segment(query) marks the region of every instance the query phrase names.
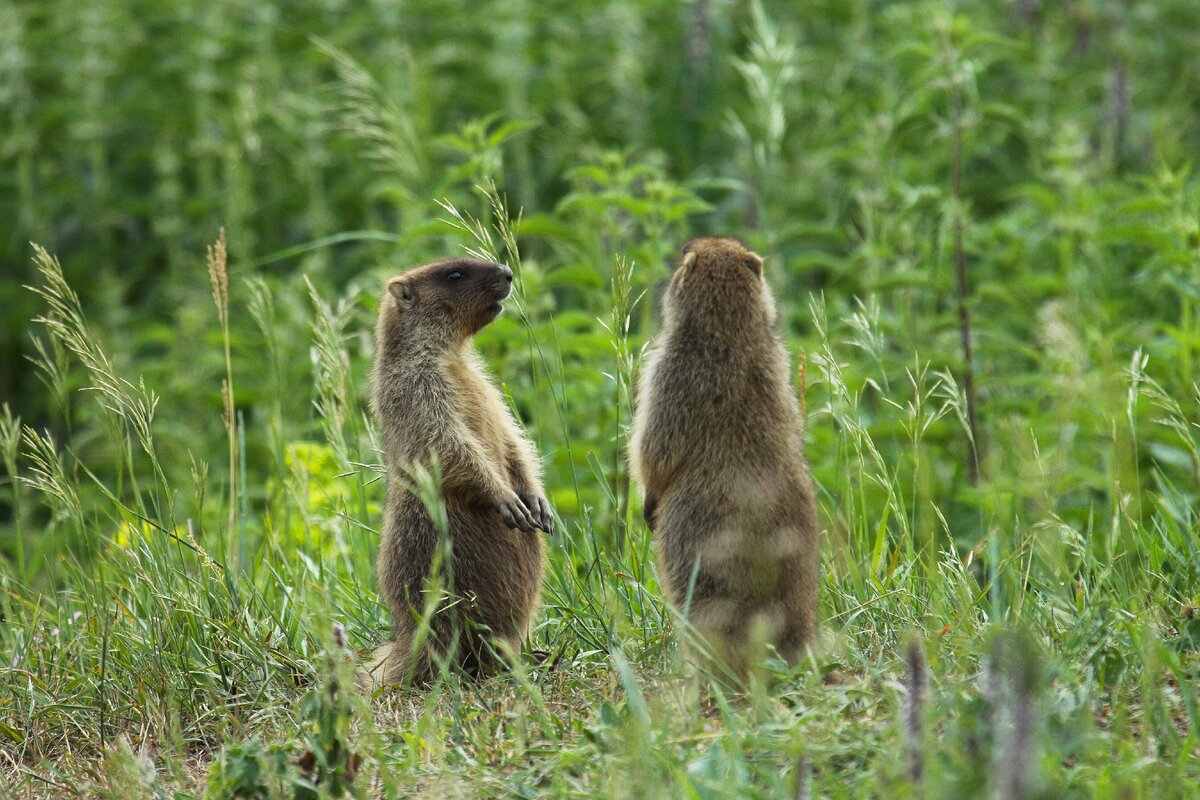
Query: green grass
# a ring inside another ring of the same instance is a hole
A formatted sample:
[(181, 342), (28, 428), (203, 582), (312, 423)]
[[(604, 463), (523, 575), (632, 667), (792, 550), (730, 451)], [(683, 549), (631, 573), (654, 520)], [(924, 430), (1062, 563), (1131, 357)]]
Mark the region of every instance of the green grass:
[[(0, 206), (6, 334), (0, 438), (0, 797), (252, 797), (366, 796), (1191, 798), (1200, 794), (1200, 586), (1199, 185), (1187, 160), (1200, 127), (1190, 2), (932, 3), (565, 3), (555, 14), (529, 3), (413, 4), (402, 19), (374, 6), (300, 8), (280, 26), (269, 3), (252, 11), (142, 2), (0, 9)], [(714, 686), (680, 658), (687, 628), (666, 608), (623, 455), (641, 350), (656, 328), (655, 291), (689, 235), (735, 233), (764, 255), (808, 414), (808, 449), (823, 511), (821, 638), (813, 659), (789, 669), (769, 659), (748, 687)], [(356, 658), (388, 633), (372, 570), (383, 497), (378, 439), (366, 405), (373, 319), (384, 280), (407, 266), (465, 251), (512, 264), (518, 291), (477, 343), (544, 458), (546, 491), (559, 519), (532, 642), (552, 657), (475, 685), (448, 673), (428, 692), (347, 692)], [(973, 483), (956, 264), (962, 263), (971, 318), (979, 478)]]

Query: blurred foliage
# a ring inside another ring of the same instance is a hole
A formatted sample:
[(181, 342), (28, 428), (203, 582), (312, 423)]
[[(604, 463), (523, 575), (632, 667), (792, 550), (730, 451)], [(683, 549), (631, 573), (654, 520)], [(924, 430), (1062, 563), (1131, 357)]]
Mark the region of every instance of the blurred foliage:
[[(1190, 2), (1067, 2), (871, 3), (624, 2), (547, 6), (532, 3), (158, 3), (11, 4), (0, 11), (0, 131), (0, 257), (3, 261), (0, 393), (25, 423), (63, 435), (99, 424), (74, 389), (87, 383), (68, 371), (57, 391), (43, 392), (32, 357), (52, 346), (29, 320), (39, 312), (28, 241), (53, 251), (122, 374), (142, 376), (171, 410), (157, 425), (170, 475), (187, 475), (193, 457), (221, 463), (206, 443), (219, 439), (221, 363), (199, 255), (223, 225), (229, 233), (233, 282), (232, 350), (247, 353), (266, 344), (271, 363), (238, 358), (233, 381), (250, 472), (281, 471), (282, 441), (311, 433), (309, 316), (298, 281), (350, 299), (338, 323), (353, 365), (347, 424), (361, 426), (370, 316), (382, 277), (455, 251), (461, 243), (438, 203), (449, 203), (491, 225), (493, 211), (476, 188), (494, 180), (514, 215), (525, 264), (526, 326), (542, 342), (554, 321), (559, 364), (532, 364), (514, 320), (503, 320), (481, 339), (523, 415), (549, 443), (556, 474), (587, 472), (586, 448), (620, 438), (611, 392), (595, 390), (607, 335), (598, 329), (618, 255), (633, 265), (632, 340), (640, 344), (652, 327), (652, 289), (682, 241), (696, 233), (732, 232), (764, 251), (794, 332), (808, 333), (806, 294), (823, 291), (835, 320), (855, 313), (857, 298), (871, 298), (881, 336), (867, 355), (896, 381), (919, 343), (925, 362), (959, 372), (948, 218), (963, 208), (986, 452), (996, 465), (1010, 461), (999, 427), (1029, 428), (1044, 446), (1057, 436), (1067, 481), (1088, 486), (1070, 450), (1109, 434), (1105, 419), (1123, 403), (1111, 383), (1137, 347), (1150, 356), (1148, 372), (1169, 388), (1191, 386), (1197, 347), (1197, 191), (1187, 159), (1200, 137), (1200, 76)], [(558, 378), (559, 430), (540, 423), (551, 407), (523, 390)], [(965, 154), (961, 205), (949, 194), (950, 139), (958, 134)], [(1178, 466), (1189, 458), (1169, 437), (1144, 451)], [(1045, 375), (1053, 376), (1057, 410), (1046, 407)], [(956, 134), (948, 105), (955, 97), (963, 114)], [(930, 435), (954, 438), (946, 424)]]

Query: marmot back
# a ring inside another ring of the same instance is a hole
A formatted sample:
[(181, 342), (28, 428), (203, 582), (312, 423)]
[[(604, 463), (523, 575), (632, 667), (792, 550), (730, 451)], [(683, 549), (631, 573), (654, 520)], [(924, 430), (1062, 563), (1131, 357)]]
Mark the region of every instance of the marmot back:
[[(471, 344), (472, 336), (497, 317), (511, 289), (512, 273), (506, 266), (459, 258), (419, 267), (389, 281), (379, 314), (372, 403), (386, 457), (388, 487), (378, 562), (379, 585), (392, 611), (394, 641), (380, 650), (362, 678), (367, 685), (430, 680), (436, 669), (435, 658), (449, 658), (468, 673), (478, 674), (497, 667), (492, 640), (501, 639), (519, 651), (538, 602), (543, 564), (543, 545), (535, 529), (551, 532), (554, 522), (542, 489), (537, 459), (495, 386), (490, 382)], [(451, 557), (435, 584), (430, 573), (444, 536), (421, 500), (410, 490), (413, 467), (430, 468), (432, 455), (439, 462)], [(415, 642), (422, 610), (435, 607), (424, 647)], [(433, 585), (443, 588), (443, 597), (428, 597)]]
[(660, 573), (669, 598), (728, 665), (743, 673), (747, 648), (758, 635), (777, 646), (786, 659), (795, 660), (814, 642), (818, 581), (818, 520), (815, 494), (803, 450), (803, 427), (790, 377), (789, 361), (776, 326), (775, 304), (763, 274), (761, 258), (733, 239), (706, 238), (690, 241), (662, 299), (662, 329), (643, 361), (630, 450), (634, 473), (643, 490), (645, 517), (655, 537)]

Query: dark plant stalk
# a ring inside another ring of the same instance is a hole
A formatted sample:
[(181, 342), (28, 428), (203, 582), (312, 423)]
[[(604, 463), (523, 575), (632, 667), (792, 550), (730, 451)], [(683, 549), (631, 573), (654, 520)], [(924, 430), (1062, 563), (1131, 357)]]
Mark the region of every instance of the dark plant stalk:
[(694, 73), (698, 76), (705, 70), (710, 53), (713, 23), (712, 14), (712, 0), (696, 0), (692, 8), (689, 24), (687, 47), (688, 62)]
[(1112, 156), (1114, 173), (1121, 174), (1126, 146), (1128, 122), (1130, 111), (1130, 97), (1127, 72), (1124, 59), (1119, 57), (1112, 63), (1109, 96), (1109, 102), (1113, 128)]
[(1003, 639), (1003, 650), (998, 651), (1007, 673), (1007, 725), (1003, 726), (1004, 738), (999, 744), (994, 782), (999, 800), (1023, 800), (1029, 796), (1031, 788), (1030, 773), (1033, 744), (1033, 695), (1035, 688), (1037, 667), (1034, 653), (1026, 640), (1018, 635)]
[(1013, 714), (1011, 731), (1012, 739), (1009, 746), (1006, 776), (1002, 789), (1004, 800), (1023, 800), (1028, 794), (1028, 774), (1031, 755), (1032, 714), (1029, 682), (1019, 677), (1014, 681)]
[(687, 34), (685, 48), (686, 68), (683, 75), (683, 88), (681, 100), (681, 131), (690, 159), (699, 158), (701, 122), (705, 115), (710, 92), (709, 77), (713, 32), (713, 17), (712, 0), (695, 0), (691, 7), (687, 22)]
[(979, 481), (978, 467), (979, 461), (974, 372), (973, 363), (971, 317), (968, 302), (968, 289), (963, 238), (963, 221), (961, 184), (963, 131), (961, 101), (952, 62), (948, 65), (950, 98), (952, 107), (952, 141), (951, 185), (953, 205), (953, 243), (960, 337), (964, 364), (963, 382), (967, 411), (969, 434), (967, 462), (967, 471), (971, 485), (977, 485)]
[(1016, 4), (1017, 14), (1020, 20), (1031, 29), (1035, 29), (1039, 20), (1040, 5), (1039, 0), (1017, 0)]
[(1085, 18), (1078, 18), (1076, 24), (1074, 38), (1074, 47), (1075, 55), (1080, 58), (1084, 58), (1091, 52), (1093, 33), (1093, 27), (1091, 21)]

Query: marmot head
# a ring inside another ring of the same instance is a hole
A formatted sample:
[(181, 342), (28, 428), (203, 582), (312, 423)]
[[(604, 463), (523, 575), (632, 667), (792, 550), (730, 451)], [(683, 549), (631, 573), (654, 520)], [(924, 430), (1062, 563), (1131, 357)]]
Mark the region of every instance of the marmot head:
[(468, 339), (496, 318), (501, 313), (501, 302), (511, 293), (513, 274), (509, 266), (471, 259), (449, 259), (414, 268), (387, 283), (388, 296), (381, 313), (392, 316), (391, 321), (408, 330), (422, 329), (452, 345)]
[(763, 274), (763, 259), (733, 238), (704, 237), (692, 240), (684, 246), (680, 263), (670, 281), (664, 299), (664, 308), (669, 317), (709, 318), (721, 324), (727, 324), (765, 313), (768, 322), (773, 321), (774, 311), (773, 302)]

